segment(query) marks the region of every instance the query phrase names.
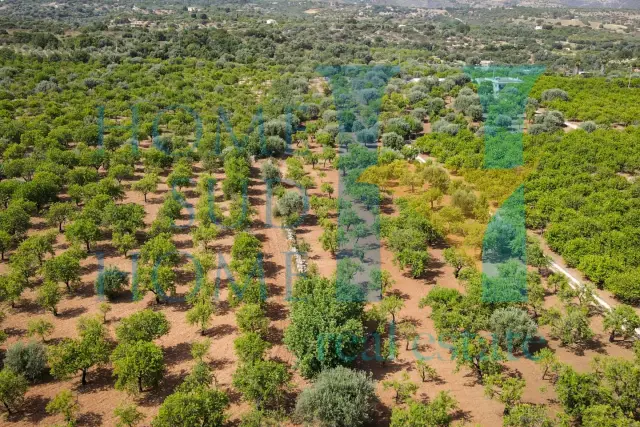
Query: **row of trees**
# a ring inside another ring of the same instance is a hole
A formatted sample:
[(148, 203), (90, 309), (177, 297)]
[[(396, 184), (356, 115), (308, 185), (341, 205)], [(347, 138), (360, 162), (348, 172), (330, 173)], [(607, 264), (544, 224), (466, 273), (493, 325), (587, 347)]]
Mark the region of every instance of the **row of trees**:
[[(638, 154), (632, 142), (638, 133), (631, 128), (625, 131), (597, 130), (589, 134), (581, 130), (555, 135), (545, 133), (524, 137), (525, 157), (528, 167), (536, 168), (525, 180), (526, 223), (529, 228), (542, 230), (551, 248), (562, 255), (570, 266), (579, 268), (590, 279), (599, 286), (605, 286), (626, 303), (638, 301), (637, 259), (631, 252), (634, 224), (633, 215), (636, 197), (636, 184), (626, 177), (638, 168)], [(419, 138), (415, 143), (422, 151), (434, 156), (449, 168), (460, 171), (473, 183), (483, 188), (492, 199), (503, 201), (517, 186), (522, 174), (516, 171), (511, 173), (479, 172), (484, 160), (483, 140), (464, 130), (454, 136), (438, 133)], [(621, 208), (614, 213), (609, 210), (610, 202)], [(617, 233), (615, 224), (626, 224)], [(604, 217), (617, 219), (612, 222), (602, 221)]]
[(617, 124), (629, 125), (638, 123), (637, 101), (640, 96), (640, 91), (635, 85), (629, 89), (627, 79), (606, 79), (601, 77), (585, 78), (564, 78), (556, 76), (542, 76), (532, 91), (531, 96), (541, 100), (544, 106), (561, 111), (569, 120), (588, 121), (593, 121), (598, 124), (607, 125)]
[[(27, 381), (33, 381), (42, 376), (47, 364), (54, 378), (66, 379), (78, 372), (82, 372), (82, 384), (87, 384), (87, 371), (93, 367), (111, 363), (116, 381), (116, 388), (139, 393), (158, 385), (164, 373), (165, 367), (162, 349), (152, 341), (168, 333), (170, 325), (163, 313), (149, 310), (143, 310), (123, 319), (116, 329), (118, 345), (114, 348), (101, 318), (82, 317), (78, 323), (79, 339), (69, 339), (45, 349), (43, 345), (34, 342), (13, 344), (5, 358), (5, 368), (0, 373), (0, 399), (9, 413), (17, 410), (27, 389)], [(156, 418), (152, 421), (152, 426), (170, 426), (179, 425), (190, 426), (203, 425), (222, 426), (226, 419), (225, 410), (228, 405), (228, 397), (224, 392), (212, 386), (214, 375), (205, 359), (211, 342), (206, 340), (192, 344), (191, 353), (196, 361), (194, 366), (183, 382), (163, 403)], [(74, 426), (79, 408), (75, 398), (68, 389), (59, 393), (46, 407), (49, 413), (62, 413), (67, 423)], [(133, 405), (122, 405), (114, 411), (123, 425), (136, 425), (144, 418)]]

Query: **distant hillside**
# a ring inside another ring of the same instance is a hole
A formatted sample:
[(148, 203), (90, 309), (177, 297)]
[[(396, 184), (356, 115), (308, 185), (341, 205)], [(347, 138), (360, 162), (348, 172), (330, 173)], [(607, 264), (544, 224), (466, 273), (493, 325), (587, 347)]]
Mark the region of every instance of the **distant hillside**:
[(496, 0), (455, 0), (459, 3), (471, 3), (481, 5), (484, 3), (502, 3), (506, 5), (514, 5), (548, 7), (560, 6), (571, 7), (600, 8), (609, 8), (614, 9), (623, 8), (640, 9), (640, 0)]
[(460, 6), (483, 7), (518, 6), (539, 7), (569, 7), (592, 8), (623, 9), (640, 9), (640, 0), (368, 0), (367, 2), (374, 4), (383, 4), (398, 5), (412, 7), (423, 7), (427, 8), (450, 7)]

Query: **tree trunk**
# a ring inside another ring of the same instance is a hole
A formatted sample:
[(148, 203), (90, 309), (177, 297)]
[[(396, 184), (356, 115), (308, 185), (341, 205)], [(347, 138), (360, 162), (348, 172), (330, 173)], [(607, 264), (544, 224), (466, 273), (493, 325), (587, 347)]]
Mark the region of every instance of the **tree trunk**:
[(62, 223), (61, 221), (59, 224), (59, 232), (61, 233), (63, 232)]
[(473, 360), (474, 367), (477, 373), (480, 384), (483, 380), (483, 375), (482, 371), (480, 367), (480, 361), (478, 360)]
[(145, 204), (147, 201), (147, 193), (143, 193), (144, 199)]
[(53, 309), (52, 307), (52, 312), (54, 316), (57, 316), (58, 314), (57, 309), (55, 306)]
[(83, 368), (82, 371), (82, 381), (81, 379), (82, 385), (86, 385), (87, 383), (86, 376), (87, 372), (87, 368)]
[(90, 242), (88, 241), (84, 242), (86, 243), (86, 246), (87, 252), (90, 252)]
[(142, 378), (140, 375), (138, 378), (138, 384), (139, 392), (143, 392), (142, 383)]
[(615, 337), (615, 331), (612, 331), (609, 337), (609, 341), (612, 342), (614, 341)]
[(3, 403), (9, 415), (13, 414), (12, 413), (11, 409), (10, 408), (6, 402), (4, 400)]

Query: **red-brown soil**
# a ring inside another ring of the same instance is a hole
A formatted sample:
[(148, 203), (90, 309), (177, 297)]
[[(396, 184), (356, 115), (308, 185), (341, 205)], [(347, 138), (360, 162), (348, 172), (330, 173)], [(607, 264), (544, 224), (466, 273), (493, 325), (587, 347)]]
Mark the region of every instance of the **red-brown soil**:
[[(382, 268), (390, 271), (396, 283), (392, 291), (405, 300), (405, 305), (397, 317), (401, 321), (414, 321), (422, 337), (417, 351), (407, 350), (402, 342), (397, 360), (382, 367), (380, 363), (359, 361), (357, 366), (371, 371), (378, 382), (378, 392), (381, 399), (381, 416), (377, 425), (387, 425), (391, 408), (395, 405), (392, 390), (383, 390), (382, 381), (408, 372), (412, 380), (420, 385), (416, 397), (426, 400), (433, 399), (440, 390), (449, 390), (458, 402), (460, 409), (456, 414), (456, 424), (474, 424), (493, 427), (502, 424), (503, 405), (485, 397), (482, 386), (464, 369), (457, 373), (445, 344), (438, 344), (433, 323), (429, 318), (430, 308), (420, 309), (417, 302), (436, 284), (463, 290), (454, 277), (452, 268), (444, 263), (442, 253), (444, 247), (429, 248), (432, 260), (425, 278), (414, 280), (392, 263), (393, 256), (384, 245), (382, 251)], [(112, 303), (113, 309), (108, 315), (108, 326), (113, 337), (118, 320), (144, 308), (150, 307), (164, 312), (171, 323), (171, 332), (157, 341), (164, 351), (168, 370), (159, 388), (134, 398), (114, 389), (114, 380), (110, 366), (90, 370), (88, 377), (89, 383), (81, 387), (79, 375), (67, 381), (56, 381), (49, 376), (29, 388), (22, 412), (2, 423), (18, 426), (46, 426), (61, 422), (62, 418), (46, 415), (45, 406), (54, 395), (65, 388), (76, 392), (80, 406), (79, 426), (115, 426), (113, 410), (120, 402), (135, 401), (147, 417), (141, 425), (149, 425), (160, 404), (187, 373), (193, 362), (189, 354), (189, 344), (202, 338), (197, 329), (186, 322), (186, 304), (155, 304), (153, 295), (148, 294), (140, 301), (133, 302), (129, 292)], [(22, 299), (15, 309), (9, 309), (7, 318), (2, 326), (11, 336), (2, 349), (21, 339), (26, 339), (26, 322), (35, 317), (44, 317), (53, 322), (56, 328), (48, 344), (59, 342), (63, 337), (76, 337), (76, 323), (80, 316), (97, 314), (100, 302), (93, 288), (98, 269), (95, 252), (104, 252), (104, 266), (113, 265), (131, 273), (131, 259), (120, 256), (106, 240), (99, 243), (88, 259), (83, 262), (85, 268), (80, 289), (60, 302), (58, 317), (45, 312), (36, 304), (34, 290), (25, 291)], [(258, 212), (252, 231), (264, 242), (264, 267), (268, 292), (267, 311), (272, 322), (268, 339), (273, 345), (268, 356), (287, 362), (293, 370), (294, 358), (281, 342), (287, 324), (288, 304), (286, 300), (285, 253), (289, 246), (282, 228), (266, 227), (266, 188), (259, 178), (259, 172), (256, 164), (249, 192), (250, 203)], [(237, 364), (232, 341), (238, 336), (234, 311), (227, 303), (227, 281), (223, 272), (219, 309), (205, 335), (214, 342), (207, 357), (214, 368), (218, 386), (229, 392), (232, 403), (229, 412), (232, 421), (251, 408), (231, 386), (231, 378)], [(631, 358), (631, 351), (622, 343), (609, 343), (602, 329), (602, 316), (594, 316), (592, 326), (597, 335), (593, 347), (580, 355), (559, 346), (558, 342), (550, 340), (549, 346), (558, 352), (560, 360), (586, 371), (593, 357), (602, 354)], [(552, 411), (557, 410), (553, 388), (549, 382), (541, 379), (541, 372), (534, 362), (517, 355), (517, 359), (506, 364), (510, 370), (518, 371), (527, 382), (524, 401), (547, 404)], [(317, 264), (322, 275), (331, 275), (335, 270), (335, 259), (320, 247), (318, 239), (323, 231), (310, 211), (295, 233), (311, 245), (309, 261)], [(163, 183), (145, 204), (140, 194), (127, 190), (125, 202), (134, 202), (145, 206), (147, 226), (154, 219), (168, 188)], [(309, 195), (320, 194), (319, 183), (330, 182), (338, 189), (338, 171), (321, 165), (304, 167), (315, 179), (317, 187), (309, 190)], [(422, 384), (414, 367), (418, 352), (432, 358), (429, 362), (438, 372), (440, 380)], [(233, 236), (226, 232), (215, 243), (214, 250), (221, 253), (229, 263)], [(188, 230), (183, 230), (173, 238), (179, 249), (188, 253), (194, 249)], [(197, 196), (192, 186), (185, 191), (189, 203), (196, 206)], [(56, 246), (57, 253), (66, 248), (65, 238), (60, 236)], [(307, 383), (296, 375), (293, 382), (299, 390)], [(178, 225), (189, 225), (189, 215), (185, 212)], [(544, 305), (551, 306), (557, 303), (555, 296), (549, 296)], [(33, 227), (42, 230), (47, 228), (39, 218)], [(177, 289), (183, 295), (189, 287), (185, 281)], [(0, 273), (7, 270), (7, 262), (0, 264)], [(223, 199), (218, 185), (216, 202)], [(548, 328), (541, 328), (542, 335), (548, 338)], [(406, 189), (398, 189), (394, 195), (406, 193)], [(144, 172), (139, 167), (136, 179)], [(317, 175), (322, 172), (326, 174), (322, 179)], [(184, 268), (189, 264), (185, 257)]]

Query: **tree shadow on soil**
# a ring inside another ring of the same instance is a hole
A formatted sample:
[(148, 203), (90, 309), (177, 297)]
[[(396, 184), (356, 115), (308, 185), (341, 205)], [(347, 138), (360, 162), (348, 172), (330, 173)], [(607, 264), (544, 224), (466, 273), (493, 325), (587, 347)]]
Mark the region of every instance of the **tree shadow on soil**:
[(265, 306), (265, 311), (266, 315), (269, 319), (273, 321), (283, 320), (288, 316), (288, 311), (285, 305), (274, 301), (268, 301)]
[(169, 373), (163, 376), (161, 383), (153, 389), (144, 391), (137, 400), (137, 402), (140, 406), (147, 407), (152, 407), (160, 405), (174, 390), (183, 380), (187, 373), (183, 368), (179, 373)]
[(11, 422), (25, 421), (32, 425), (36, 425), (48, 416), (45, 409), (46, 405), (52, 400), (41, 395), (37, 395), (26, 399), (20, 411), (7, 417), (6, 419)]
[(67, 309), (63, 312), (58, 314), (57, 318), (62, 319), (68, 319), (79, 316), (84, 313), (88, 311), (86, 307), (75, 307), (73, 308)]
[(103, 415), (93, 412), (88, 412), (79, 415), (76, 421), (78, 426), (99, 427), (103, 425)]
[(80, 379), (80, 374), (74, 376), (75, 381), (73, 388), (76, 391), (83, 394), (95, 393), (113, 389), (115, 381), (111, 370), (105, 367), (100, 367), (96, 369), (90, 369), (87, 374), (87, 384), (82, 386)]
[(223, 324), (219, 325), (215, 325), (207, 330), (205, 335), (213, 338), (225, 336), (230, 334), (236, 331), (238, 329), (234, 326), (229, 324)]
[(191, 353), (190, 355), (191, 348), (190, 343), (182, 342), (175, 345), (168, 347), (163, 348), (164, 359), (167, 365), (171, 365), (180, 363), (187, 360), (191, 360)]

